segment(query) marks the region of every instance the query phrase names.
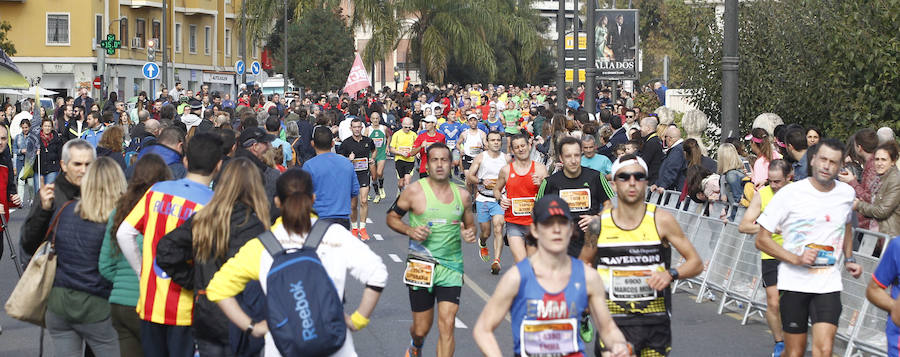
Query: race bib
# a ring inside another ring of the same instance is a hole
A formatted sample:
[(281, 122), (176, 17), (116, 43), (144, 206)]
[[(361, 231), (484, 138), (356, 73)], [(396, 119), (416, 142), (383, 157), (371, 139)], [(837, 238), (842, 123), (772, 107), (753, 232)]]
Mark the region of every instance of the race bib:
[(409, 156), (409, 155), (411, 151), (412, 147), (406, 146), (402, 146), (397, 148), (397, 150), (404, 156)]
[(657, 291), (651, 288), (647, 282), (652, 275), (653, 271), (647, 267), (619, 267), (619, 268), (609, 268), (610, 279), (609, 280), (609, 300), (614, 301), (637, 301), (652, 300), (657, 297)]
[(483, 149), (480, 147), (471, 147), (470, 150), (472, 154), (473, 157), (481, 153)]
[(591, 208), (591, 203), (590, 188), (583, 188), (581, 189), (568, 189), (559, 191), (559, 195), (570, 207), (570, 212), (577, 212), (586, 211)]
[(813, 268), (828, 268), (833, 267), (836, 263), (836, 259), (834, 255), (834, 248), (830, 246), (815, 244), (808, 244), (805, 248), (812, 249), (817, 249), (818, 253), (814, 262), (810, 267)]
[(383, 146), (385, 138), (372, 138), (373, 141), (376, 148), (380, 148)]
[(364, 171), (368, 170), (368, 158), (356, 158), (352, 160), (353, 166), (355, 171)]
[(447, 145), (451, 150), (455, 149), (456, 145), (456, 140), (449, 140), (447, 141)]
[(514, 216), (531, 216), (535, 200), (535, 197), (527, 197), (525, 198), (511, 198), (511, 211)]
[(407, 261), (407, 266), (404, 275), (404, 283), (408, 285), (429, 288), (433, 286), (434, 269), (435, 263), (410, 258)]
[(523, 357), (530, 356), (541, 356), (546, 355), (559, 356), (563, 356), (578, 352), (578, 342), (577, 338), (578, 322), (573, 318), (567, 319), (543, 320), (523, 320), (520, 331), (520, 352)]

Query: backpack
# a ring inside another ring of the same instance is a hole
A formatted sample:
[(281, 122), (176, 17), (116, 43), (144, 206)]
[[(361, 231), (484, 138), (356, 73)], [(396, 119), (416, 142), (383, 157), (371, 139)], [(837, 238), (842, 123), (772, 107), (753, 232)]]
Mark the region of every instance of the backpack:
[(290, 145), (292, 153), (292, 158), (289, 162), (289, 166), (291, 167), (296, 166), (300, 166), (302, 162), (301, 158), (299, 157), (298, 152), (296, 148), (296, 144), (297, 144), (300, 138), (299, 136), (293, 140)]
[(272, 233), (268, 230), (259, 236), (260, 241), (274, 259), (267, 277), (266, 313), (269, 329), (278, 350), (283, 356), (328, 356), (340, 349), (345, 341), (347, 328), (344, 317), (344, 310), (336, 288), (317, 255), (316, 249), (332, 222), (320, 218), (313, 225), (301, 249), (284, 249)]

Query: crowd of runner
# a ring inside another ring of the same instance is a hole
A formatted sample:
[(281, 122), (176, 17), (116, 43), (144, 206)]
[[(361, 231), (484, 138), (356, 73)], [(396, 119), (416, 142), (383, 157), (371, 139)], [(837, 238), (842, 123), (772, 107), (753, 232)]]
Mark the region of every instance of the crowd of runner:
[[(648, 191), (680, 191), (679, 201), (720, 201), (748, 208), (742, 217), (734, 209), (709, 213), (740, 224), (740, 232), (755, 234), (767, 300), (766, 318), (774, 339), (773, 356), (803, 356), (811, 326), (813, 356), (830, 356), (841, 310), (841, 268), (858, 278), (863, 272), (853, 258), (853, 226), (900, 235), (900, 177), (897, 144), (890, 129), (862, 129), (845, 142), (825, 136), (821, 130), (792, 124), (753, 129), (744, 137), (729, 138), (715, 149), (717, 159), (706, 157), (711, 150), (695, 139), (682, 139), (682, 128), (638, 107), (624, 90), (613, 103), (607, 91), (600, 91), (594, 114), (585, 109), (583, 87), (568, 91), (561, 99), (552, 86), (472, 86), (411, 87), (356, 95), (306, 92), (301, 101), (244, 88), (235, 101), (210, 91), (163, 90), (154, 100), (142, 92), (132, 110), (112, 94), (102, 107), (82, 91), (77, 98), (60, 98), (54, 114), (27, 102), (0, 107), (0, 162), (6, 175), (3, 210), (18, 206), (28, 210), (18, 249), (23, 267), (50, 240), (59, 256), (56, 275), (47, 301), (46, 324), (56, 356), (81, 356), (83, 343), (96, 356), (199, 356), (357, 355), (352, 332), (367, 327), (389, 278), (407, 285), (412, 321), (406, 356), (419, 356), (436, 316), (438, 331), (436, 356), (453, 356), (455, 347), (454, 324), (465, 279), (463, 263), (463, 244), (475, 244), (485, 270), (501, 275), (473, 330), (475, 343), (487, 356), (581, 356), (592, 342), (597, 356), (666, 356), (672, 351), (672, 281), (698, 276), (704, 268), (700, 257), (672, 214), (646, 201)], [(391, 201), (386, 225), (410, 240), (404, 275), (395, 278), (368, 245), (369, 202)], [(869, 283), (868, 298), (878, 307), (890, 311), (900, 290), (900, 244), (894, 240), (880, 248), (882, 261)], [(344, 312), (341, 302), (351, 277), (364, 289), (355, 311)], [(499, 346), (494, 332), (509, 313), (513, 346)], [(900, 329), (888, 322), (888, 354), (897, 357)], [(385, 187), (385, 169), (396, 171), (397, 187)], [(676, 267), (669, 259), (673, 247), (685, 261)], [(509, 247), (513, 262), (501, 262), (503, 246)]]

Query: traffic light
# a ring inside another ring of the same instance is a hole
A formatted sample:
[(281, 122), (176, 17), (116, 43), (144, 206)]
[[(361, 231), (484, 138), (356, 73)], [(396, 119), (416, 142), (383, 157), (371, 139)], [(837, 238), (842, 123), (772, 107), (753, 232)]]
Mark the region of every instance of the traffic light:
[(395, 82), (399, 82), (400, 78), (400, 75), (399, 70), (397, 66), (394, 66), (394, 78)]
[(156, 53), (157, 47), (157, 40), (153, 39), (148, 39), (146, 45), (147, 53), (148, 57), (148, 61), (154, 61), (155, 51)]

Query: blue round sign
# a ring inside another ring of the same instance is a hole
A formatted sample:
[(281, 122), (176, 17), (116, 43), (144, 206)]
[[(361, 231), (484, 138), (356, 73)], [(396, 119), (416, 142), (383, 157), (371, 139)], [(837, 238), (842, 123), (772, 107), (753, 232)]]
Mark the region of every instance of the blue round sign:
[(238, 60), (235, 64), (235, 72), (239, 75), (240, 75), (244, 74), (245, 70), (245, 65), (244, 61), (240, 60)]
[(156, 79), (160, 72), (158, 64), (154, 62), (148, 62), (143, 65), (142, 70), (143, 76), (148, 79)]

